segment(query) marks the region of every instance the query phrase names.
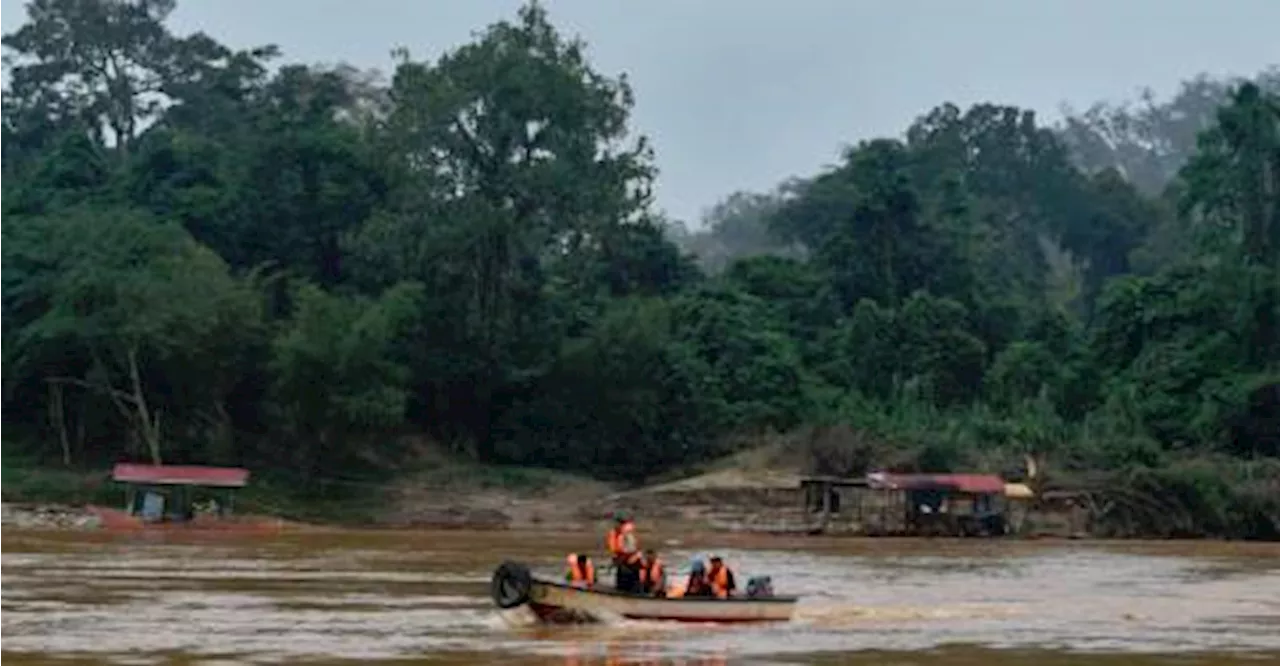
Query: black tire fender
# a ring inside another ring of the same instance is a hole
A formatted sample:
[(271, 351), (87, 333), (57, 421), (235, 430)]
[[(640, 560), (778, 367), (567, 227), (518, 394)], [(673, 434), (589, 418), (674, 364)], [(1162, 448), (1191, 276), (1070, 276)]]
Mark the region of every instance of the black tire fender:
[(506, 609), (514, 608), (529, 602), (532, 585), (532, 576), (528, 567), (518, 562), (505, 561), (494, 571), (491, 581), (491, 596), (494, 602), (499, 608)]

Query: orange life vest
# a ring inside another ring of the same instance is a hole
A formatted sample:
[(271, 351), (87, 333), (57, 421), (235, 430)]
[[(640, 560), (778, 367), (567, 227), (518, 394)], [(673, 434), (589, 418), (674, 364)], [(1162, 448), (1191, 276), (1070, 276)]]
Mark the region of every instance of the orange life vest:
[(675, 583), (668, 587), (666, 591), (666, 597), (674, 599), (683, 597), (685, 595), (687, 587), (687, 582), (678, 582), (680, 583)]
[(585, 561), (585, 566), (580, 566), (578, 560), (578, 554), (571, 554), (567, 557), (570, 584), (576, 587), (588, 587), (594, 585), (596, 581), (594, 566), (589, 558)]
[(607, 535), (606, 544), (609, 552), (616, 562), (634, 564), (641, 556), (636, 538), (634, 534), (634, 523), (628, 521), (612, 529)]
[(691, 574), (684, 581), (674, 584), (667, 589), (666, 596), (669, 598), (679, 598), (687, 596), (707, 596), (710, 591), (710, 585), (706, 577), (696, 578)]
[(640, 573), (640, 580), (643, 587), (648, 591), (655, 592), (663, 589), (665, 582), (664, 567), (660, 559), (656, 558), (644, 565)]
[(729, 596), (730, 590), (731, 575), (727, 566), (721, 565), (722, 566), (712, 568), (708, 573), (708, 580), (715, 596), (722, 598)]

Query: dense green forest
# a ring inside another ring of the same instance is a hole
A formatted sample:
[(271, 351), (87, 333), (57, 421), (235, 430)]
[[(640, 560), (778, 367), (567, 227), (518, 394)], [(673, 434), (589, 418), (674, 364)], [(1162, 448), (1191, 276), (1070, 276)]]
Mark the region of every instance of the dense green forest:
[(594, 70), (583, 42), (560, 34), (537, 3), (431, 62), (398, 49), (389, 83), (351, 68), (280, 64), (275, 46), (236, 51), (203, 34), (176, 35), (165, 26), (174, 0), (32, 0), (29, 22), (3, 39), (9, 76), (3, 107), (3, 308), (4, 454), (41, 465), (96, 469), (119, 459), (243, 464), (307, 484), (404, 464), (423, 437), (480, 462), (558, 468), (636, 482), (773, 438), (808, 450), (820, 471), (1011, 469), (1032, 453), (1058, 483), (1103, 489), (1109, 521), (1133, 532), (1275, 537), (1280, 518), (1280, 70), (1247, 81), (1192, 80), (1173, 101), (1094, 107), (1049, 127), (1028, 110), (994, 104), (928, 109), (900, 136), (858, 142), (834, 168), (783, 183), (774, 193), (735, 193), (711, 211), (698, 232), (666, 218), (652, 201), (653, 153), (628, 125), (634, 95), (626, 80)]

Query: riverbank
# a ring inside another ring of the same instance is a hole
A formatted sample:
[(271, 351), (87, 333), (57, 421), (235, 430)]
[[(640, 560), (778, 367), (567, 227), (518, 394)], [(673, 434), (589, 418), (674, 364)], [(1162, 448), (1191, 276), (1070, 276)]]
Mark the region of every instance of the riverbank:
[[(674, 481), (629, 488), (578, 475), (547, 469), (482, 465), (424, 449), (412, 464), (386, 480), (326, 480), (304, 494), (287, 479), (267, 473), (252, 473), (250, 483), (235, 498), (236, 513), (279, 517), (294, 524), (379, 529), (540, 529), (569, 532), (598, 529), (615, 509), (630, 510), (650, 524), (677, 525), (689, 531), (738, 532), (806, 531), (795, 520), (802, 507), (797, 499), (786, 499), (783, 507), (763, 496), (777, 489), (792, 494), (798, 487), (799, 473), (775, 470), (775, 457), (757, 452), (734, 456), (699, 470), (687, 470)], [(73, 470), (16, 465), (11, 462), (3, 468), (4, 525), (41, 529), (89, 529), (97, 523), (85, 505), (122, 506), (124, 490), (109, 481), (109, 470)], [(779, 530), (780, 520), (791, 524), (790, 530)]]
[[(521, 485), (505, 488), (491, 487), (483, 483), (464, 488), (461, 481), (426, 487), (409, 478), (357, 497), (353, 497), (345, 504), (331, 500), (301, 508), (298, 499), (262, 491), (237, 503), (237, 514), (280, 517), (298, 526), (406, 530), (435, 529), (484, 530), (541, 529), (560, 533), (596, 530), (615, 509), (624, 508), (636, 513), (650, 523), (660, 522), (668, 528), (705, 532), (752, 532), (750, 525), (725, 525), (714, 512), (707, 512), (705, 495), (673, 500), (671, 494), (647, 490), (620, 492), (605, 483), (571, 478), (554, 485)], [(98, 528), (98, 519), (85, 507), (92, 502), (116, 507), (120, 501), (67, 501), (56, 498), (47, 499), (6, 490), (1, 521), (4, 527), (43, 530), (89, 530)]]
[(86, 508), (66, 505), (6, 502), (0, 505), (0, 526), (7, 528), (42, 530), (89, 530), (98, 528), (98, 520)]
[[(879, 530), (870, 524), (901, 512), (878, 495), (844, 498), (848, 509), (829, 523), (807, 509), (793, 450), (762, 447), (743, 452), (697, 470), (685, 470), (665, 482), (627, 488), (568, 473), (543, 469), (482, 465), (437, 453), (420, 455), (413, 464), (381, 479), (324, 481), (304, 486), (270, 473), (255, 474), (236, 498), (236, 513), (280, 518), (297, 525), (383, 529), (537, 529), (571, 532), (597, 530), (614, 509), (628, 509), (650, 525), (678, 526), (689, 532), (806, 534), (820, 527), (832, 534), (856, 535)], [(1023, 536), (1085, 538), (1226, 538), (1273, 539), (1280, 522), (1277, 476), (1255, 472), (1250, 483), (1231, 482), (1227, 472), (1241, 476), (1228, 465), (1194, 461), (1180, 466), (1077, 479), (1076, 492), (1057, 482), (1039, 500), (1013, 510), (1014, 525)], [(120, 506), (125, 496), (106, 471), (16, 467), (12, 461), (3, 470), (4, 525), (45, 529), (90, 529), (96, 522), (82, 507), (88, 504)], [(1227, 530), (1250, 515), (1248, 532)]]
[[(616, 508), (632, 511), (648, 523), (690, 531), (722, 533), (777, 531), (780, 516), (792, 522), (801, 508), (798, 500), (788, 499), (781, 508), (774, 502), (759, 500), (771, 491), (795, 492), (799, 478), (797, 474), (753, 471), (736, 468), (711, 470), (676, 481), (629, 489), (593, 479), (551, 470), (476, 465), (451, 459), (438, 458), (383, 483), (346, 483), (331, 490), (302, 496), (269, 474), (255, 479), (236, 497), (236, 513), (279, 517), (299, 525), (381, 529), (477, 529), (484, 530), (539, 529), (566, 532), (597, 530)], [(97, 521), (84, 507), (88, 504), (121, 506), (124, 491), (109, 482), (107, 470), (81, 471), (5, 467), (3, 490), (5, 526), (39, 529), (92, 529)]]
[[(235, 496), (235, 513), (276, 517), (302, 525), (397, 529), (432, 528), (503, 529), (533, 527), (570, 531), (592, 528), (608, 513), (600, 504), (618, 492), (616, 486), (593, 479), (551, 470), (480, 465), (435, 454), (421, 456), (412, 466), (384, 479), (317, 480), (304, 491), (295, 480), (268, 472), (252, 472), (249, 484)], [(3, 468), (3, 525), (41, 529), (90, 529), (97, 520), (85, 509), (86, 505), (123, 506), (124, 488), (111, 482), (109, 469), (77, 470), (24, 465), (9, 461)]]

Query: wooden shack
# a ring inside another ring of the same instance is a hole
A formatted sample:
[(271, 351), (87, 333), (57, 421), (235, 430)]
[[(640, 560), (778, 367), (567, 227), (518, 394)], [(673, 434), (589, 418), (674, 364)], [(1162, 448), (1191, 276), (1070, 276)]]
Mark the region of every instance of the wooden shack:
[(976, 474), (896, 474), (872, 473), (863, 478), (805, 477), (800, 483), (810, 532), (814, 534), (854, 534), (872, 536), (999, 536), (1017, 531), (1025, 517), (1025, 507), (1020, 500), (1028, 498), (1029, 490), (1021, 484), (1007, 484), (1000, 476)]

